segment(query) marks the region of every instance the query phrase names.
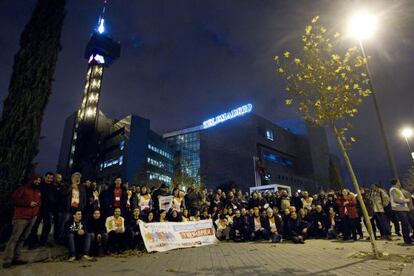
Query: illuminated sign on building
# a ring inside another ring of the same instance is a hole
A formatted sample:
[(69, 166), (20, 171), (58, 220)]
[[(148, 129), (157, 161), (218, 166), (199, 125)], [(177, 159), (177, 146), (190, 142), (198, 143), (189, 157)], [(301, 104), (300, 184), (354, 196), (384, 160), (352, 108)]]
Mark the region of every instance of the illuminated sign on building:
[(203, 127), (204, 129), (209, 128), (226, 121), (243, 115), (247, 113), (251, 112), (252, 108), (253, 108), (252, 104), (249, 104), (245, 105), (230, 111), (231, 112), (224, 113), (215, 117), (210, 119), (203, 122)]

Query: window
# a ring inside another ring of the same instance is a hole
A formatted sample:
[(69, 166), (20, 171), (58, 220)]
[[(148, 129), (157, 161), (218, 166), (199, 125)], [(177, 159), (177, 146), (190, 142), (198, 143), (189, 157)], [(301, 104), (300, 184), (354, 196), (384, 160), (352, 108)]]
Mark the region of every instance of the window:
[(150, 149), (150, 150), (159, 154), (170, 160), (173, 160), (173, 155), (152, 145), (150, 144), (148, 144), (148, 149)]
[(149, 179), (152, 180), (158, 180), (169, 183), (171, 182), (171, 177), (167, 176), (163, 174), (155, 173), (150, 173), (149, 175)]
[(122, 140), (119, 145), (120, 150), (122, 151), (124, 149), (125, 145), (125, 140)]
[(269, 140), (274, 141), (273, 131), (271, 130), (266, 130), (266, 138)]
[(288, 167), (293, 167), (294, 164), (292, 160), (286, 157), (276, 153), (266, 152), (263, 155), (263, 159), (277, 164), (280, 165)]

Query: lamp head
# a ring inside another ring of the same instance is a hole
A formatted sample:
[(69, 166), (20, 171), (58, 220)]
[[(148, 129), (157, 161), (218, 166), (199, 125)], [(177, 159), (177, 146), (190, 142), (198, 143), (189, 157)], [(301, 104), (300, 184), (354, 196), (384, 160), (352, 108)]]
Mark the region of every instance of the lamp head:
[(403, 129), (402, 129), (401, 133), (403, 137), (407, 139), (412, 137), (414, 134), (414, 132), (412, 128), (408, 127), (407, 127)]
[(350, 18), (348, 25), (348, 30), (349, 34), (355, 37), (360, 40), (367, 39), (371, 38), (374, 34), (376, 31), (378, 27), (378, 22), (377, 17), (372, 14), (371, 14), (366, 11), (361, 11), (356, 14)]

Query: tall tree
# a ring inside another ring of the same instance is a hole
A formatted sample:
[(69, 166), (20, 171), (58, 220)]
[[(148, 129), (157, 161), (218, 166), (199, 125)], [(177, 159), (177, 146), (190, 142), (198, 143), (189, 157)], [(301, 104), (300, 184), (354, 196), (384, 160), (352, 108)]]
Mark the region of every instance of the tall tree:
[(33, 161), (38, 152), (38, 147), (43, 116), (51, 91), (58, 53), (61, 49), (60, 40), (65, 14), (65, 0), (38, 0), (31, 17), (24, 29), (20, 39), (20, 48), (14, 58), (13, 70), (8, 90), (8, 95), (5, 99), (0, 124), (0, 209), (5, 208), (10, 194), (34, 169)]
[(334, 134), (352, 181), (367, 227), (373, 252), (376, 258), (380, 257), (373, 234), (372, 227), (359, 187), (358, 181), (347, 152), (356, 138), (347, 136), (347, 132), (351, 127), (350, 118), (355, 116), (358, 112), (359, 105), (363, 102), (363, 99), (371, 94), (369, 87), (370, 80), (365, 67), (367, 60), (362, 56), (357, 47), (352, 47), (346, 50), (341, 48), (339, 43), (340, 33), (329, 33), (326, 28), (319, 23), (319, 17), (312, 18), (312, 23), (306, 27), (301, 41), (302, 43), (301, 52), (294, 56), (288, 51), (284, 52), (282, 58), (276, 57), (277, 71), (285, 81), (288, 94), (286, 104), (297, 104), (299, 113), (308, 121), (317, 126), (330, 127)]

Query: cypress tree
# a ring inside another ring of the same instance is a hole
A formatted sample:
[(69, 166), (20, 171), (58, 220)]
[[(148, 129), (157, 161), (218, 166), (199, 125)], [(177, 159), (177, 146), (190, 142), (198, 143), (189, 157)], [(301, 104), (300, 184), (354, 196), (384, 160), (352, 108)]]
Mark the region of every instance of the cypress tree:
[(15, 55), (13, 69), (8, 89), (8, 95), (5, 100), (0, 123), (0, 210), (5, 210), (7, 206), (10, 207), (9, 202), (10, 193), (20, 184), (24, 181), (25, 177), (34, 171), (34, 159), (38, 152), (41, 127), (44, 111), (51, 93), (53, 79), (58, 53), (61, 49), (60, 42), (61, 33), (65, 15), (65, 0), (38, 0), (31, 17), (20, 37), (20, 48)]

